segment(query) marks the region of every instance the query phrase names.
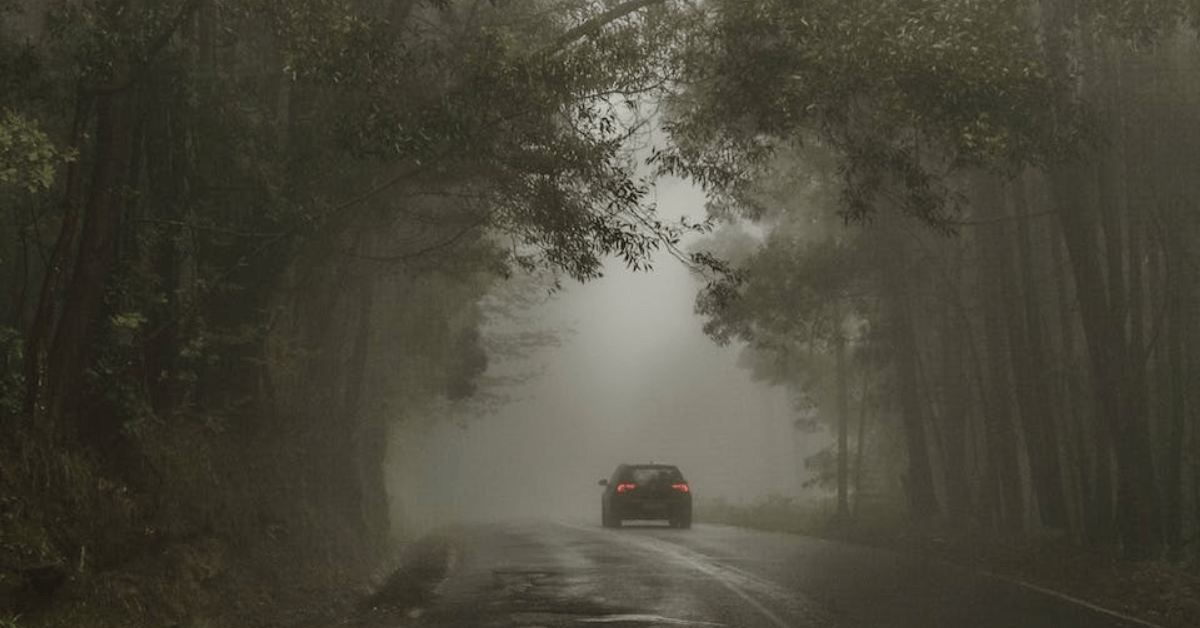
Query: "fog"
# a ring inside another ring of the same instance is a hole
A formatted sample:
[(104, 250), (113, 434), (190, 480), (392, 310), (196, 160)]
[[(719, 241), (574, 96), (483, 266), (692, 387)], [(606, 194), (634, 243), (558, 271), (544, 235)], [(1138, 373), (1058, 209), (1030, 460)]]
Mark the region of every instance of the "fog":
[[(0, 2), (0, 628), (317, 625), (381, 583), (402, 550), (437, 544), (426, 574), (393, 574), (432, 595), (445, 577), (497, 574), (495, 589), (530, 603), (529, 590), (579, 585), (575, 548), (595, 548), (591, 584), (638, 576), (580, 601), (645, 590), (620, 612), (689, 612), (669, 621), (719, 625), (835, 625), (834, 621), (727, 616), (724, 602), (772, 611), (821, 596), (795, 573), (838, 577), (830, 608), (877, 607), (850, 625), (976, 625), (892, 618), (885, 606), (1019, 604), (1000, 589), (905, 592), (901, 580), (936, 582), (915, 568), (867, 579), (851, 549), (814, 557), (809, 535), (926, 554), (1116, 608), (1150, 607), (1144, 617), (1200, 627), (1200, 136), (1200, 1), (1114, 2), (743, 2), (739, 0), (368, 0)], [(516, 519), (586, 523), (532, 527), (547, 550), (469, 564), (447, 539), (498, 548), (507, 525), (439, 534), (447, 523)], [(691, 485), (686, 493), (673, 472), (618, 479), (603, 497), (597, 482), (623, 463), (677, 464)], [(612, 621), (611, 608), (540, 619), (513, 615), (509, 624)], [(397, 621), (431, 605), (385, 584)], [(607, 530), (646, 515), (665, 515), (674, 530)], [(624, 551), (640, 539), (666, 539), (647, 557)], [(368, 599), (362, 625), (388, 622)], [(661, 494), (675, 500), (659, 508), (635, 508)], [(1045, 619), (1009, 625), (1098, 625)]]
[[(560, 331), (561, 343), (530, 355), (519, 368), (543, 370), (540, 375), (504, 394), (515, 398), (492, 414), (447, 421), (413, 421), (394, 434), (387, 472), (394, 522), (400, 534), (412, 534), (452, 521), (527, 517), (599, 520), (599, 478), (607, 477), (620, 462), (662, 462), (680, 465), (698, 501), (720, 495), (732, 502), (750, 502), (770, 494), (796, 495), (802, 492), (803, 459), (828, 441), (820, 435), (793, 430), (786, 389), (751, 380), (749, 371), (738, 366), (738, 346), (717, 347), (701, 330), (702, 319), (692, 311), (699, 282), (682, 264), (663, 251), (651, 272), (633, 272), (611, 260), (604, 278), (585, 284), (572, 283), (531, 313), (540, 328)], [(680, 181), (661, 183), (656, 193), (659, 211), (667, 218), (703, 218), (703, 193)]]

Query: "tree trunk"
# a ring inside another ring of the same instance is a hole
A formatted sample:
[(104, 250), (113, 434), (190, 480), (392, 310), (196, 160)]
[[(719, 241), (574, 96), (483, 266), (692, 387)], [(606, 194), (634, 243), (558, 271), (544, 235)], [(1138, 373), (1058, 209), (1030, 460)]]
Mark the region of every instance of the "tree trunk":
[(970, 472), (967, 466), (968, 453), (967, 422), (970, 410), (970, 378), (963, 360), (966, 343), (971, 342), (960, 325), (956, 324), (956, 315), (946, 311), (941, 336), (942, 371), (941, 379), (944, 383), (944, 409), (942, 418), (944, 438), (943, 451), (943, 474), (946, 491), (946, 508), (949, 515), (963, 521), (972, 513), (970, 482)]
[(1103, 547), (1116, 548), (1116, 539), (1110, 537), (1114, 530), (1110, 476), (1105, 461), (1112, 455), (1114, 427), (1124, 400), (1116, 364), (1119, 357), (1111, 337), (1106, 288), (1099, 265), (1096, 226), (1087, 217), (1080, 183), (1087, 168), (1079, 163), (1057, 165), (1050, 174), (1052, 190), (1074, 280), (1091, 372), (1099, 466), (1095, 488), (1096, 512), (1092, 513), (1098, 534), (1097, 540)]
[[(893, 263), (885, 270), (885, 282), (889, 289), (896, 337), (896, 372), (898, 380), (900, 409), (904, 427), (908, 467), (904, 481), (910, 513), (919, 519), (939, 514), (939, 506), (935, 490), (931, 464), (917, 376), (918, 364), (917, 345), (913, 320), (910, 314), (903, 264)], [(897, 253), (897, 259), (903, 259), (903, 253)], [(898, 251), (903, 249), (899, 244)]]
[(997, 514), (1003, 530), (1018, 531), (1024, 529), (1025, 513), (1024, 492), (1019, 463), (1018, 445), (1012, 397), (1013, 390), (1009, 332), (1007, 323), (1005, 297), (1001, 275), (1006, 272), (1005, 259), (1000, 250), (1004, 245), (998, 233), (980, 233), (984, 263), (982, 293), (982, 301), (988, 372), (988, 395), (984, 410), (988, 448), (987, 452), (991, 487), (995, 492)]
[[(1167, 295), (1166, 337), (1165, 348), (1166, 377), (1162, 378), (1167, 392), (1161, 409), (1165, 417), (1167, 437), (1166, 463), (1163, 482), (1165, 541), (1170, 559), (1177, 560), (1182, 556), (1184, 512), (1184, 443), (1187, 437), (1186, 418), (1188, 413), (1187, 378), (1184, 353), (1192, 344), (1187, 337), (1187, 313), (1184, 304), (1192, 301), (1191, 276), (1175, 271), (1178, 263), (1164, 263), (1163, 294)], [(1163, 257), (1166, 261), (1174, 258), (1174, 252), (1165, 250)]]
[[(1095, 426), (1086, 419), (1090, 401), (1084, 390), (1085, 386), (1075, 364), (1081, 360), (1076, 339), (1076, 324), (1073, 288), (1069, 266), (1063, 251), (1064, 243), (1058, 223), (1052, 223), (1049, 247), (1057, 297), (1059, 331), (1062, 347), (1062, 375), (1059, 384), (1059, 413), (1062, 418), (1064, 450), (1068, 475), (1074, 487), (1073, 499), (1069, 502), (1075, 510), (1075, 518), (1079, 523), (1078, 540), (1094, 546), (1097, 542), (1097, 525), (1105, 518), (1097, 516), (1096, 489), (1097, 476), (1108, 477), (1107, 465), (1103, 465), (1103, 471), (1096, 471), (1098, 464), (1095, 452)], [(1106, 531), (1100, 536), (1109, 536)]]
[[(1115, 464), (1117, 503), (1114, 518), (1119, 539), (1107, 544), (1134, 559), (1154, 555), (1161, 540), (1161, 508), (1143, 402), (1135, 396), (1137, 385), (1126, 328), (1128, 322), (1125, 255), (1118, 202), (1123, 202), (1124, 172), (1112, 166), (1112, 152), (1096, 154), (1092, 148), (1093, 154), (1052, 164), (1049, 168), (1051, 187), (1075, 279), (1092, 373), (1101, 457), (1111, 450)], [(1049, 74), (1059, 87), (1052, 111), (1061, 119), (1067, 119), (1076, 98), (1066, 31), (1078, 24), (1081, 46), (1076, 57), (1082, 61), (1083, 90), (1104, 99), (1105, 88), (1099, 56), (1089, 16), (1077, 14), (1078, 7), (1045, 1), (1041, 3), (1046, 22), (1046, 61)]]
[(854, 487), (853, 491), (854, 497), (853, 514), (856, 519), (861, 516), (861, 502), (864, 472), (866, 440), (866, 423), (868, 402), (869, 380), (869, 367), (863, 366), (863, 378), (861, 391), (856, 444)]
[(47, 389), (47, 414), (49, 422), (60, 423), (69, 414), (74, 421), (76, 434), (86, 419), (81, 413), (84, 375), (90, 340), (94, 335), (104, 310), (104, 292), (114, 264), (127, 174), (132, 147), (133, 126), (132, 89), (108, 91), (97, 96), (94, 165), (87, 199), (84, 208), (79, 250), (71, 280), (65, 295), (61, 317), (51, 350), (45, 382)]
[(1119, 64), (1099, 54), (1098, 66), (1103, 69), (1117, 68), (1101, 87), (1107, 106), (1110, 128), (1114, 129), (1111, 147), (1102, 147), (1096, 170), (1105, 246), (1104, 256), (1107, 263), (1110, 304), (1107, 323), (1108, 341), (1114, 343), (1109, 353), (1116, 357), (1114, 382), (1120, 389), (1114, 431), (1118, 479), (1117, 522), (1125, 552), (1135, 559), (1155, 556), (1161, 544), (1161, 502), (1155, 469), (1147, 409), (1145, 375), (1146, 358), (1141, 341), (1141, 317), (1132, 312), (1134, 297), (1141, 288), (1141, 259), (1132, 259), (1130, 248), (1137, 241), (1140, 255), (1140, 241), (1133, 236), (1124, 220), (1127, 214), (1127, 173), (1124, 161), (1123, 115), (1113, 95), (1122, 89)]
[(837, 439), (837, 501), (838, 516), (841, 521), (847, 521), (849, 517), (848, 484), (849, 479), (848, 450), (849, 407), (847, 390), (846, 343), (845, 335), (840, 329), (841, 321), (839, 316), (837, 323), (839, 327), (835, 341), (837, 380), (838, 430)]
[[(49, 358), (61, 311), (61, 298), (70, 274), (67, 270), (77, 254), (76, 248), (83, 215), (81, 193), (82, 182), (81, 167), (76, 160), (67, 165), (63, 206), (64, 215), (56, 242), (46, 267), (30, 331), (26, 340), (23, 370), (25, 386), (24, 408), (35, 430), (47, 438), (54, 438), (59, 428), (56, 418), (49, 414), (50, 387), (48, 383)], [(73, 143), (77, 144), (91, 116), (91, 100), (81, 91), (77, 94), (71, 135)]]
[[(1045, 356), (1045, 340), (1039, 306), (1040, 298), (1029, 222), (1031, 218), (1025, 188), (1018, 178), (1008, 186), (1015, 209), (1016, 238), (1019, 255), (1019, 279), (1022, 290), (1016, 288), (1017, 277), (1010, 275), (1005, 280), (1006, 302), (1013, 307), (1023, 303), (1023, 312), (1010, 311), (1011, 360), (1018, 385), (1018, 399), (1035, 494), (1043, 523), (1052, 528), (1067, 529), (1067, 518), (1061, 468), (1059, 462), (1059, 433), (1056, 416), (1051, 407), (1050, 379)], [(1005, 266), (1006, 272), (1017, 273), (1010, 260)]]

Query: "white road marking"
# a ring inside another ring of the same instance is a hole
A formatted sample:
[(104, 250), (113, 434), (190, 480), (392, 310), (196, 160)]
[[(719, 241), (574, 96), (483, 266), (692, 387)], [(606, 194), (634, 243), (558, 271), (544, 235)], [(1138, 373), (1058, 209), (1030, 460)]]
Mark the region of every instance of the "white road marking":
[(1070, 595), (1018, 579), (991, 572), (980, 572), (985, 576), (1054, 598), (1078, 605), (1125, 622), (1148, 628), (1164, 628), (1157, 624), (1128, 615), (1115, 610), (1104, 607)]
[(790, 628), (791, 625), (748, 593), (744, 587), (748, 585), (761, 590), (769, 590), (774, 594), (775, 585), (737, 569), (713, 563), (704, 556), (678, 546), (644, 539), (643, 544), (671, 557), (678, 563), (692, 568), (713, 578), (747, 603), (779, 628)]
[(629, 622), (640, 622), (660, 624), (688, 625), (701, 626), (725, 626), (725, 624), (710, 622), (678, 619), (649, 614), (617, 614), (600, 617), (595, 617), (579, 619), (578, 621), (585, 623), (606, 623)]
[[(759, 593), (769, 598), (781, 601), (795, 600), (796, 594), (786, 591), (772, 582), (725, 563), (742, 559), (738, 557), (711, 557), (688, 549), (675, 543), (650, 537), (626, 535), (613, 535), (589, 526), (563, 522), (563, 525), (597, 534), (603, 534), (610, 539), (615, 539), (663, 554), (677, 563), (690, 567), (715, 579), (780, 628), (787, 628), (791, 626), (747, 592), (747, 588), (755, 589)], [(929, 561), (953, 569), (986, 577), (1082, 607), (1127, 623), (1146, 628), (1164, 628), (1161, 625), (1120, 612), (1059, 591), (1043, 587), (1021, 579), (987, 571), (979, 571), (944, 561), (933, 560)], [(686, 622), (700, 625), (704, 622)], [(666, 620), (676, 622), (681, 620)]]
[[(786, 621), (751, 594), (748, 589), (753, 590), (761, 596), (781, 601), (791, 601), (796, 595), (779, 587), (770, 581), (733, 567), (715, 562), (709, 557), (676, 544), (652, 538), (629, 535), (606, 535), (606, 538), (615, 539), (653, 551), (664, 556), (673, 562), (700, 572), (715, 580), (744, 601), (766, 619), (779, 628), (791, 628), (792, 624)], [(576, 526), (580, 529), (595, 534), (605, 534), (604, 532), (588, 527)]]

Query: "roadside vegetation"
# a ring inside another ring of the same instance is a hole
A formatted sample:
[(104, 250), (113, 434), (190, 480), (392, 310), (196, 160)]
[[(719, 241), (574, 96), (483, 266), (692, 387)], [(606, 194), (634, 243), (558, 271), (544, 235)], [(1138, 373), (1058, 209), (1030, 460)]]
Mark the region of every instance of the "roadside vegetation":
[[(955, 539), (1052, 539), (1107, 570), (1146, 564), (1164, 574), (1200, 571), (1200, 258), (1200, 178), (1199, 6), (1193, 1), (757, 0), (0, 0), (0, 616), (23, 626), (295, 623), (306, 613), (345, 607), (382, 576), (395, 539), (381, 470), (392, 430), (479, 395), (488, 361), (486, 296), (529, 288), (517, 277), (546, 276), (546, 289), (599, 277), (607, 261), (643, 270), (665, 248), (708, 280), (696, 303), (715, 342), (740, 343), (753, 374), (792, 391), (797, 429), (829, 432), (836, 444), (807, 465), (836, 501), (830, 531), (881, 530), (865, 516), (873, 502), (895, 505), (896, 530), (938, 530)], [(704, 186), (710, 217), (699, 224), (665, 222), (656, 214), (645, 166)], [(761, 522), (809, 521), (784, 502), (762, 505)], [(634, 150), (666, 135), (645, 164)], [(682, 238), (697, 231), (709, 237), (686, 252)]]
[(690, 89), (667, 100), (674, 145), (656, 156), (655, 163), (705, 184), (717, 232), (696, 248), (713, 252), (727, 265), (696, 299), (714, 341), (745, 345), (744, 362), (757, 377), (792, 390), (798, 429), (827, 431), (834, 446), (807, 462), (815, 482), (835, 492), (839, 519), (852, 525), (855, 499), (898, 499), (913, 522), (946, 520), (996, 536), (1055, 536), (1108, 559), (1200, 568), (1200, 389), (1194, 385), (1200, 353), (1194, 252), (1200, 185), (1189, 169), (1200, 147), (1196, 84), (1198, 51), (1195, 4), (1180, 2), (863, 2), (717, 2), (682, 71)]
[(382, 470), (391, 431), (476, 395), (489, 360), (483, 300), (528, 273), (544, 277), (541, 290), (598, 276), (607, 256), (642, 269), (652, 252), (683, 230), (657, 220), (629, 151), (648, 114), (638, 110), (668, 79), (661, 57), (673, 47), (673, 8), (640, 1), (614, 7), (588, 2), (153, 0), (0, 0), (0, 481), (0, 614), (24, 626), (289, 625), (304, 614), (343, 608), (378, 583), (404, 530), (392, 528)]
[(832, 503), (813, 506), (778, 497), (752, 504), (707, 503), (696, 512), (706, 520), (825, 535), (915, 550), (1029, 579), (1170, 625), (1196, 625), (1196, 575), (1200, 568), (1200, 370), (1200, 315), (1195, 300), (1198, 182), (1189, 169), (1199, 151), (1197, 6), (1188, 2), (716, 2), (682, 71), (690, 88), (668, 100), (674, 145), (656, 156), (656, 163), (705, 185), (716, 232), (697, 247), (727, 264), (696, 299), (713, 341), (743, 345), (743, 363), (755, 377), (790, 389), (797, 429), (825, 434), (833, 444), (805, 462), (811, 488), (824, 490)]

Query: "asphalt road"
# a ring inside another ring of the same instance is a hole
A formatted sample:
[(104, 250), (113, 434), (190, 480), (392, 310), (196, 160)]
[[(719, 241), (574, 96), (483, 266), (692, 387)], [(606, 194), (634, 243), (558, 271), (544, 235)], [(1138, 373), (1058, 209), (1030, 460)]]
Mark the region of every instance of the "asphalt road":
[(959, 569), (888, 552), (791, 535), (760, 532), (731, 527), (699, 525), (688, 531), (649, 525), (607, 529), (598, 526), (536, 522), (456, 527), (443, 534), (448, 566), (429, 599), (410, 608), (392, 626), (462, 628), (724, 626), (743, 628), (1131, 628), (1142, 625), (1051, 595)]

